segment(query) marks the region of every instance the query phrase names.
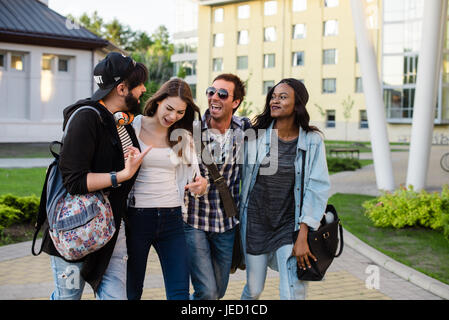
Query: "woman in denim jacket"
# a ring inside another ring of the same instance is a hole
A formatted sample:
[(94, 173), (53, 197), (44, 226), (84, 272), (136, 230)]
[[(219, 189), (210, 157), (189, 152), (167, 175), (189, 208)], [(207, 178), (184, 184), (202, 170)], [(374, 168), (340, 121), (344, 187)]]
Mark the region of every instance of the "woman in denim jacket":
[[(243, 167), (240, 212), (241, 233), (247, 268), (247, 282), (242, 293), (242, 299), (258, 299), (263, 290), (268, 266), (280, 273), (280, 299), (305, 299), (307, 283), (297, 279), (297, 268), (309, 268), (311, 259), (316, 260), (311, 252), (307, 243), (308, 229), (317, 230), (326, 208), (330, 186), (324, 143), (318, 129), (309, 125), (310, 117), (305, 108), (309, 97), (305, 86), (297, 79), (284, 79), (268, 92), (264, 111), (256, 117), (254, 126), (257, 137), (249, 138), (245, 150), (245, 159)], [(305, 155), (304, 184), (304, 204), (300, 203), (302, 159), (302, 150), (306, 151)], [(293, 240), (293, 232), (300, 229), (298, 238)], [(303, 211), (300, 217), (300, 205)]]

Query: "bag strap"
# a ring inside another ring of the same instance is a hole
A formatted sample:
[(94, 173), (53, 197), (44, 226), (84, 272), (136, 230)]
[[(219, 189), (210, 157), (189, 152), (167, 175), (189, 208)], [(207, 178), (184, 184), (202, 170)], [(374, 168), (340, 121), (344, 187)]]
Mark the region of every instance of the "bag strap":
[(302, 159), (301, 178), (301, 192), (300, 199), (301, 203), (300, 208), (300, 218), (302, 215), (302, 211), (304, 195), (304, 189), (305, 169), (305, 165), (306, 151), (301, 149), (302, 155)]
[(101, 122), (103, 123), (103, 120), (101, 116), (99, 111), (95, 108), (91, 106), (82, 106), (76, 110), (71, 114), (69, 119), (66, 125), (61, 141), (62, 144), (65, 138), (70, 124), (75, 115), (80, 111), (87, 109), (88, 109), (92, 110), (96, 112)]
[[(213, 160), (203, 141), (201, 141), (201, 154), (207, 157), (205, 162), (203, 161), (204, 164), (207, 168), (219, 193), (224, 206), (225, 213), (227, 218), (230, 218), (238, 215), (238, 210), (233, 197), (225, 180), (223, 176), (220, 174), (217, 166)], [(203, 151), (206, 150), (206, 152)]]

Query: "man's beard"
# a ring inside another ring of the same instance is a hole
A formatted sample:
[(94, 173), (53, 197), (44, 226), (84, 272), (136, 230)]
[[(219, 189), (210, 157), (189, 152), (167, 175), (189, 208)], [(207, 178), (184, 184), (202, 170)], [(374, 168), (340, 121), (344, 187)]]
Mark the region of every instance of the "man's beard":
[(140, 112), (140, 106), (139, 99), (134, 97), (132, 93), (130, 91), (125, 98), (125, 100), (126, 106), (128, 110), (127, 111), (133, 114), (139, 114)]

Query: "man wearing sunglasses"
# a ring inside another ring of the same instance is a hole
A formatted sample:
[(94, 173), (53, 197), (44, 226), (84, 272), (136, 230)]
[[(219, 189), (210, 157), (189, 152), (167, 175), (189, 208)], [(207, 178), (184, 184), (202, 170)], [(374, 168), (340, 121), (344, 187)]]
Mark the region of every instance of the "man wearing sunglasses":
[[(188, 196), (188, 212), (184, 215), (185, 227), (185, 233), (189, 251), (191, 280), (194, 290), (192, 297), (195, 300), (212, 300), (221, 299), (225, 294), (228, 284), (231, 266), (235, 231), (239, 220), (235, 217), (227, 217), (219, 192), (204, 163), (200, 160), (200, 167), (201, 175), (208, 178), (208, 192), (200, 197)], [(220, 174), (224, 179), (238, 208), (240, 185), (240, 167), (237, 158), (244, 130), (251, 126), (249, 120), (234, 115), (244, 98), (245, 94), (245, 88), (243, 82), (234, 74), (222, 74), (215, 78), (212, 84), (206, 91), (209, 106), (202, 119), (202, 139), (217, 167)]]

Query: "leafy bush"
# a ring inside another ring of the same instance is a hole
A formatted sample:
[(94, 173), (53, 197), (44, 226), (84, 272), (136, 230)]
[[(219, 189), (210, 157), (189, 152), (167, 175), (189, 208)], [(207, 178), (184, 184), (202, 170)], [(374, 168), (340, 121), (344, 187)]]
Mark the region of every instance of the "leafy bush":
[(330, 172), (352, 171), (354, 171), (361, 168), (362, 166), (360, 161), (356, 159), (350, 158), (342, 158), (328, 157), (327, 160), (328, 168)]
[(0, 196), (0, 230), (13, 224), (23, 224), (27, 223), (30, 224), (34, 223), (36, 219), (39, 206), (39, 198), (36, 196), (29, 196), (21, 197), (15, 196), (11, 194), (4, 195)]
[(447, 185), (443, 187), (441, 194), (436, 192), (430, 193), (425, 191), (415, 192), (412, 186), (408, 188), (402, 187), (393, 193), (385, 192), (378, 198), (366, 202), (362, 205), (366, 210), (365, 214), (372, 220), (375, 226), (380, 227), (391, 227), (395, 228), (416, 227), (424, 227), (442, 232), (449, 241), (449, 188)]

